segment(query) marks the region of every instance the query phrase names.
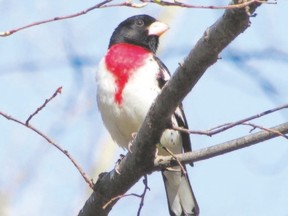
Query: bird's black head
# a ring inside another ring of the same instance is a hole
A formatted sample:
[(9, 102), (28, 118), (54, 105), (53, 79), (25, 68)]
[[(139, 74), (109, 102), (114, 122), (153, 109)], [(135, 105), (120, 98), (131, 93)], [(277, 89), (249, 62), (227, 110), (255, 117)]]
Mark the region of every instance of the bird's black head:
[(159, 41), (159, 36), (168, 30), (168, 26), (165, 24), (158, 21), (154, 18), (150, 16), (146, 15), (137, 15), (129, 18), (120, 23), (118, 27), (114, 31), (110, 40), (109, 48), (113, 45), (121, 43), (127, 43), (136, 45), (141, 46), (155, 53), (157, 49)]

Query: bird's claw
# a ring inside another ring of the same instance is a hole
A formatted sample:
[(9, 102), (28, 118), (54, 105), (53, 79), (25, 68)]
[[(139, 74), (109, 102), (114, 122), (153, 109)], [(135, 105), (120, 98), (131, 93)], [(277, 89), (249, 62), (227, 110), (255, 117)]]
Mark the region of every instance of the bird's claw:
[(159, 150), (157, 149), (159, 148), (156, 148), (154, 157), (157, 158)]
[(121, 174), (120, 170), (120, 166), (119, 166), (121, 161), (122, 161), (125, 156), (122, 154), (120, 154), (120, 158), (116, 161), (114, 169), (117, 174), (120, 175)]
[(132, 136), (132, 140), (128, 143), (128, 150), (131, 154), (132, 152), (131, 148), (133, 145), (134, 139), (136, 138), (137, 134), (138, 133), (134, 132), (130, 135)]
[(131, 154), (132, 152), (131, 148), (133, 145), (133, 140), (129, 142), (128, 145), (128, 150)]

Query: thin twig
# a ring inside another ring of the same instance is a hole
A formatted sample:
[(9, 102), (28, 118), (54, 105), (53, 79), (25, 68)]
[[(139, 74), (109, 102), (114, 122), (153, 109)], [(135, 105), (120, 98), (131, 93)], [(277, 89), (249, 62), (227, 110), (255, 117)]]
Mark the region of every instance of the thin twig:
[(162, 149), (163, 149), (173, 157), (177, 162), (180, 167), (181, 170), (183, 175), (186, 175), (187, 173), (185, 169), (179, 160), (172, 151), (171, 151), (167, 148), (161, 145)]
[(141, 195), (141, 202), (140, 202), (137, 214), (137, 216), (140, 216), (141, 210), (144, 205), (144, 200), (147, 190), (151, 190), (150, 189), (148, 185), (148, 179), (147, 175), (144, 175), (143, 183), (145, 187), (144, 186), (144, 190), (142, 194)]
[(176, 0), (172, 2), (163, 0), (141, 0), (141, 2), (150, 3), (154, 3), (163, 6), (173, 6), (185, 8), (202, 9), (236, 9), (243, 8), (252, 4), (255, 3), (264, 4), (262, 3), (269, 4), (277, 4), (277, 0), (268, 1), (264, 0), (251, 0), (243, 1), (243, 3), (228, 5), (223, 6), (219, 6), (209, 5), (211, 6), (195, 5), (187, 4)]
[(227, 130), (236, 126), (240, 125), (244, 123), (261, 117), (275, 112), (283, 109), (287, 109), (288, 108), (288, 104), (286, 104), (281, 106), (280, 106), (263, 112), (246, 118), (239, 120), (235, 122), (227, 123), (217, 126), (205, 131), (191, 130), (180, 127), (175, 127), (175, 125), (172, 129), (180, 131), (186, 133), (190, 134), (194, 134), (203, 135), (212, 136), (219, 133)]
[(210, 130), (205, 131), (197, 130), (191, 130), (181, 127), (173, 126), (171, 129), (179, 131), (185, 133), (189, 134), (193, 134), (204, 135), (211, 136), (215, 134), (213, 134), (211, 135), (211, 132), (209, 132)]
[(148, 180), (147, 175), (144, 175), (143, 183), (144, 185), (144, 190), (142, 194), (141, 195), (133, 193), (128, 194), (124, 194), (116, 196), (110, 199), (102, 208), (105, 209), (112, 203), (115, 201), (124, 197), (133, 196), (140, 198), (141, 198), (141, 203), (140, 201), (139, 208), (137, 214), (137, 216), (140, 216), (141, 210), (144, 204), (144, 200), (147, 190), (151, 190), (150, 189), (148, 185)]
[(93, 6), (87, 9), (80, 12), (78, 12), (74, 14), (64, 16), (56, 17), (50, 19), (34, 22), (30, 24), (24, 26), (11, 30), (3, 32), (0, 32), (0, 36), (4, 37), (9, 36), (21, 30), (29, 28), (35, 26), (39, 25), (56, 21), (73, 18), (87, 13), (94, 9), (99, 8), (107, 3), (113, 1), (111, 0), (106, 0)]
[(140, 197), (140, 195), (133, 193), (129, 194), (123, 194), (116, 196), (112, 198), (104, 205), (103, 206), (102, 208), (105, 209), (113, 202), (116, 200), (123, 198), (123, 197), (132, 196)]
[(4, 37), (9, 36), (21, 30), (29, 28), (35, 26), (43, 24), (57, 21), (74, 18), (88, 13), (89, 12), (93, 10), (101, 8), (116, 7), (124, 6), (137, 8), (142, 7), (143, 7), (148, 4), (141, 3), (143, 4), (136, 4), (132, 2), (127, 1), (117, 4), (113, 4), (107, 5), (107, 3), (109, 3), (113, 1), (114, 0), (105, 0), (93, 6), (79, 12), (73, 14), (62, 16), (52, 18), (40, 21), (34, 22), (30, 24), (4, 32), (0, 32), (0, 36)]
[(40, 111), (54, 98), (59, 94), (61, 94), (62, 90), (62, 86), (60, 87), (58, 87), (51, 97), (45, 100), (45, 101), (41, 106), (36, 109), (36, 111), (29, 116), (25, 123), (27, 125), (29, 125), (29, 121)]
[[(276, 137), (279, 137), (279, 135), (288, 133), (288, 122), (269, 128), (264, 128), (266, 129), (249, 135), (247, 135), (215, 145), (204, 148), (190, 152), (175, 155), (181, 163), (186, 164), (193, 162), (197, 162), (208, 159), (228, 153), (237, 150), (251, 146), (255, 144), (258, 144)], [(155, 169), (153, 170), (161, 170), (165, 167), (171, 166), (171, 161), (176, 160), (170, 156), (157, 156), (154, 161)]]
[(68, 151), (59, 146), (56, 142), (52, 141), (49, 137), (31, 125), (21, 121), (17, 119), (12, 116), (0, 111), (0, 115), (1, 115), (7, 119), (15, 122), (35, 132), (43, 138), (49, 143), (55, 147), (59, 150), (70, 160), (80, 173), (81, 175), (91, 188), (93, 189), (93, 183), (80, 166), (76, 161), (69, 153)]
[(133, 0), (127, 0), (121, 3), (109, 4), (107, 4), (111, 2), (114, 0), (105, 0), (93, 6), (79, 12), (73, 14), (62, 16), (60, 16), (44, 20), (31, 23), (27, 25), (10, 30), (2, 32), (0, 32), (0, 37), (4, 37), (9, 36), (21, 30), (22, 30), (35, 26), (57, 21), (74, 18), (88, 13), (89, 12), (96, 9), (112, 7), (119, 7), (123, 6), (135, 8), (141, 8), (146, 6), (150, 3), (154, 3), (159, 5), (162, 6), (175, 6), (184, 8), (205, 9), (232, 9), (243, 8), (248, 6), (254, 3), (258, 3), (260, 4), (264, 3), (269, 4), (276, 4), (277, 0), (272, 1), (260, 0), (248, 0), (243, 2), (243, 3), (231, 5), (219, 6), (200, 6), (187, 4), (177, 1), (172, 2), (159, 0), (141, 0), (142, 3), (134, 3)]
[(274, 133), (279, 135), (280, 136), (281, 136), (286, 139), (288, 139), (288, 136), (276, 130), (274, 130), (267, 128), (264, 127), (253, 123), (247, 122), (246, 123), (242, 123), (242, 125), (247, 125), (253, 127), (250, 131), (250, 133), (257, 128), (258, 128), (265, 131)]

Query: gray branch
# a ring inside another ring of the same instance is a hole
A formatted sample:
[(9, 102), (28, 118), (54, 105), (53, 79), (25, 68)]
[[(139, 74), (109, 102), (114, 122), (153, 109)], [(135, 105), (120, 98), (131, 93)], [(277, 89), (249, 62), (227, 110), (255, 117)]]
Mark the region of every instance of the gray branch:
[[(157, 144), (163, 131), (166, 127), (171, 115), (178, 105), (194, 86), (204, 73), (206, 69), (217, 61), (219, 53), (241, 33), (245, 31), (250, 24), (249, 17), (245, 8), (240, 9), (226, 10), (221, 18), (220, 18), (209, 28), (206, 31), (188, 55), (181, 66), (179, 66), (171, 80), (167, 83), (151, 108), (135, 139), (132, 151), (134, 153), (128, 153), (125, 158), (120, 164), (120, 168), (121, 175), (117, 174), (114, 170), (108, 173), (104, 173), (100, 174), (97, 183), (95, 184), (94, 191), (86, 202), (78, 216), (106, 216), (118, 200), (113, 201), (106, 209), (102, 209), (104, 205), (113, 198), (124, 193), (136, 183), (143, 175), (154, 171), (154, 157)], [(249, 6), (250, 13), (253, 13), (256, 8), (261, 4), (254, 3)], [(234, 3), (238, 3), (238, 0), (234, 0)]]
[(171, 156), (159, 156), (156, 158), (154, 163), (155, 165), (154, 170), (160, 170), (166, 167), (176, 166), (178, 162), (177, 162), (174, 157), (179, 161), (184, 164), (188, 164), (192, 162), (196, 162), (214, 157), (237, 150), (256, 144), (262, 143), (264, 141), (280, 136), (280, 134), (288, 134), (288, 122), (276, 126), (262, 131), (245, 136), (232, 140), (195, 151)]

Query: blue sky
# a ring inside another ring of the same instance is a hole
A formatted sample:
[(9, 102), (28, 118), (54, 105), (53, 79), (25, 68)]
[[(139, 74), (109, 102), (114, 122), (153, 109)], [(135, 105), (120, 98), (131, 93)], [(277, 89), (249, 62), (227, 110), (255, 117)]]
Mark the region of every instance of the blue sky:
[[(88, 175), (97, 180), (98, 173), (111, 170), (119, 155), (125, 152), (113, 143), (103, 125), (95, 100), (96, 94), (95, 75), (98, 63), (106, 51), (111, 33), (121, 21), (132, 15), (146, 13), (170, 25), (170, 29), (161, 39), (158, 55), (172, 73), (207, 28), (215, 22), (222, 14), (223, 10), (209, 10), (170, 8), (151, 5), (141, 9), (125, 8), (113, 8), (96, 10), (78, 18), (46, 24), (21, 31), (9, 37), (0, 38), (0, 110), (22, 120), (26, 120), (30, 114), (55, 92), (59, 85), (63, 87), (62, 94), (53, 99), (39, 114), (32, 119), (31, 123), (72, 154)], [(205, 130), (220, 124), (241, 119), (286, 103), (288, 98), (288, 50), (286, 14), (287, 1), (279, 1), (277, 5), (262, 5), (257, 11), (257, 16), (251, 19), (252, 25), (221, 53), (222, 59), (210, 68), (184, 100), (184, 106), (190, 128), (194, 130)], [(0, 161), (2, 168), (0, 178), (0, 214), (4, 216), (21, 215), (76, 215), (90, 195), (91, 191), (71, 162), (61, 153), (36, 134), (17, 124), (0, 117)], [(280, 137), (245, 149), (197, 163), (188, 172), (201, 209), (201, 215), (253, 216), (288, 215), (287, 201), (288, 185), (288, 141)], [(96, 1), (76, 2), (67, 1), (49, 2), (41, 0), (19, 1), (0, 0), (1, 18), (0, 31), (4, 31), (36, 21), (77, 12), (94, 5)], [(165, 193), (160, 173), (153, 173), (148, 179), (150, 190), (145, 199), (142, 215), (168, 215)], [(191, 135), (193, 149), (199, 149), (248, 134), (250, 127), (240, 126), (221, 134), (210, 137)], [(128, 197), (119, 201), (109, 215), (136, 215), (139, 203), (136, 197)], [(253, 122), (267, 128), (287, 121), (288, 117), (287, 109), (256, 120)], [(141, 193), (144, 187), (140, 180), (130, 191)], [(208, 5), (216, 4), (209, 0)]]

